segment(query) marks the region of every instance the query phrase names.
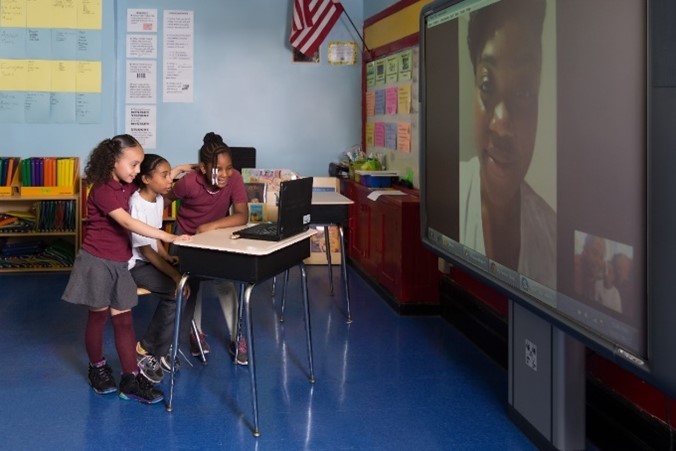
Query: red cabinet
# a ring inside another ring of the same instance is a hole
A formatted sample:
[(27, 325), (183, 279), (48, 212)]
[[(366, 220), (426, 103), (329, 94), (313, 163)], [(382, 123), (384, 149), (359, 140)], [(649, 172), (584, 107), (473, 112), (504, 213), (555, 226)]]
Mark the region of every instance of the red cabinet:
[(348, 254), (354, 265), (393, 296), (394, 300), (400, 305), (438, 305), (439, 273), (437, 267), (437, 257), (422, 247), (420, 235), (419, 200), (416, 190), (408, 190), (405, 196), (381, 196), (376, 200), (372, 200), (367, 197), (373, 190), (351, 181), (347, 185), (346, 195), (355, 202), (350, 207), (348, 230)]

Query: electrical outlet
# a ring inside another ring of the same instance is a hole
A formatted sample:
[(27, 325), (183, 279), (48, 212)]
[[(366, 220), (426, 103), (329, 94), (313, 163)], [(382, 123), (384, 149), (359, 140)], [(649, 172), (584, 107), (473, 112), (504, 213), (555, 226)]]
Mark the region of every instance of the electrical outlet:
[(537, 371), (537, 347), (534, 343), (527, 339), (525, 341), (525, 364), (534, 371)]

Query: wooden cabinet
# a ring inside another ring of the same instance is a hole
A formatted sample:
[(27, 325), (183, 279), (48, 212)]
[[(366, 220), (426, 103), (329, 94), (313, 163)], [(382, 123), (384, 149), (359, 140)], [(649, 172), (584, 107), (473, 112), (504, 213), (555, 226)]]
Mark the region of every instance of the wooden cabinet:
[(0, 198), (0, 217), (5, 218), (6, 225), (0, 226), (0, 272), (62, 271), (71, 269), (80, 245), (79, 193), (74, 195), (26, 196), (14, 195)]
[(348, 254), (353, 264), (367, 276), (390, 294), (398, 306), (433, 305), (438, 304), (440, 275), (437, 268), (437, 258), (430, 252), (423, 248), (420, 237), (419, 199), (416, 190), (408, 190), (405, 196), (381, 196), (376, 200), (367, 199), (372, 190), (350, 180), (345, 186), (347, 196), (355, 202), (350, 207), (348, 227)]

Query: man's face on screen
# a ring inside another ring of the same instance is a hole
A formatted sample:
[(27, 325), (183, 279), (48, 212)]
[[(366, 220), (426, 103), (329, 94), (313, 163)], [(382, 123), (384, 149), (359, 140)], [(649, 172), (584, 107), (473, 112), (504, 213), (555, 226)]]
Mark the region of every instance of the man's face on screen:
[(594, 237), (585, 243), (582, 254), (583, 260), (583, 269), (585, 277), (596, 279), (601, 279), (603, 276), (605, 268), (605, 258), (606, 248), (604, 239), (599, 237)]
[(533, 153), (537, 124), (541, 61), (541, 51), (540, 36), (518, 22), (509, 22), (497, 29), (486, 42), (478, 57), (476, 64), (474, 91), (475, 137), (478, 147), (477, 151), (481, 167), (482, 199), (498, 206), (504, 206), (513, 201), (528, 170)]

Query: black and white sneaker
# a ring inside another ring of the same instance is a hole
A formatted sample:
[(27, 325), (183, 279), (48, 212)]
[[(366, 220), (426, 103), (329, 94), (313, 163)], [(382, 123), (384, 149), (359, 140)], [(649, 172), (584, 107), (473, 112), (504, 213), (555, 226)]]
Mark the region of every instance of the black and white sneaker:
[(162, 381), (164, 374), (160, 365), (160, 364), (155, 356), (148, 354), (142, 356), (137, 354), (137, 360), (138, 366), (140, 373), (144, 375), (149, 381), (156, 384)]
[[(160, 363), (161, 369), (165, 372), (171, 372), (171, 359), (172, 349), (170, 348), (166, 356), (162, 356), (160, 359)], [(180, 369), (180, 364), (179, 355), (177, 354), (175, 361), (175, 370), (177, 373)]]
[(126, 400), (134, 400), (146, 404), (155, 404), (162, 401), (164, 398), (162, 391), (156, 388), (151, 381), (147, 379), (144, 375), (140, 373), (136, 375), (129, 373), (122, 374), (119, 390), (119, 398)]
[(112, 370), (105, 359), (97, 364), (93, 364), (89, 363), (88, 374), (88, 379), (91, 386), (97, 394), (109, 394), (117, 391), (117, 386), (113, 376)]

